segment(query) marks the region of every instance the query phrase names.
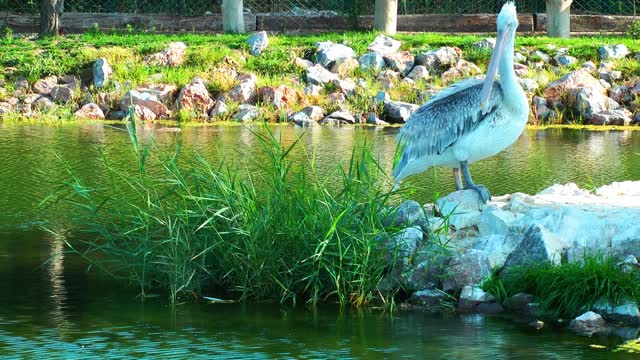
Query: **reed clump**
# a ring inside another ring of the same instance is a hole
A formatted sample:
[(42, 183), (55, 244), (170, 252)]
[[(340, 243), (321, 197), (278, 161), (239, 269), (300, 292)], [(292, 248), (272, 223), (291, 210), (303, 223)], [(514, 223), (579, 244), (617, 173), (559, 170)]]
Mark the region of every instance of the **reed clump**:
[(183, 160), (179, 148), (165, 152), (153, 141), (140, 142), (133, 117), (128, 127), (132, 146), (132, 165), (112, 164), (103, 156), (101, 165), (109, 175), (108, 183), (89, 186), (86, 180), (76, 176), (71, 165), (64, 163), (70, 175), (63, 198), (81, 210), (77, 220), (79, 228), (86, 232), (81, 241), (68, 241), (68, 245), (95, 266), (116, 277), (133, 281), (144, 295), (151, 291), (166, 291), (174, 303), (191, 295), (218, 294), (242, 300), (277, 300), (293, 303), (303, 301), (314, 304), (329, 298), (343, 304), (365, 305), (375, 300), (388, 301), (376, 288), (395, 261), (389, 261), (389, 251), (380, 245), (380, 239), (389, 238), (396, 229), (385, 227), (383, 219), (395, 210), (389, 203), (392, 196), (383, 167), (377, 162), (368, 146), (353, 151), (349, 163), (338, 164), (331, 176), (320, 176), (316, 171), (314, 156), (308, 155), (301, 165), (290, 158), (296, 143), (287, 147), (266, 128), (255, 132), (257, 142), (269, 160), (251, 173), (231, 164), (213, 165), (203, 157), (195, 155)]

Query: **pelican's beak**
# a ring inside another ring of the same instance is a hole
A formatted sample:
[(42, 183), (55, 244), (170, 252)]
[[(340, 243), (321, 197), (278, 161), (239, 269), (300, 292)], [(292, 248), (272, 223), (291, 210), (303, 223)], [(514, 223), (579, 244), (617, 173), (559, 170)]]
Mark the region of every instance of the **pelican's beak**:
[(498, 31), (496, 42), (490, 61), (487, 71), (483, 87), (481, 93), (481, 111), (485, 111), (486, 105), (490, 97), (491, 92), (492, 88), (498, 69), (499, 62), (503, 55), (506, 41), (510, 33), (508, 30)]

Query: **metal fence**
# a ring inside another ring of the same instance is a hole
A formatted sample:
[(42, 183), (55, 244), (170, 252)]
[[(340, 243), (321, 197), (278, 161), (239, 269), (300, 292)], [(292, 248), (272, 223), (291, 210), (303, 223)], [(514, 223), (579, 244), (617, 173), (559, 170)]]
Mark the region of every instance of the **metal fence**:
[[(220, 0), (65, 0), (65, 11), (74, 12), (161, 14), (171, 14), (189, 16), (202, 15), (208, 12), (217, 13), (221, 11)], [(295, 15), (321, 14), (328, 11), (344, 15), (373, 15), (375, 0), (245, 0), (243, 5), (254, 13), (279, 13)], [(398, 0), (399, 14), (459, 14), (492, 13), (498, 12), (504, 0)], [(637, 15), (637, 7), (640, 0), (574, 0), (571, 13), (582, 14)], [(38, 12), (40, 0), (0, 0), (0, 11), (9, 11), (34, 14)], [(545, 13), (545, 0), (517, 0), (516, 5), (521, 13)]]

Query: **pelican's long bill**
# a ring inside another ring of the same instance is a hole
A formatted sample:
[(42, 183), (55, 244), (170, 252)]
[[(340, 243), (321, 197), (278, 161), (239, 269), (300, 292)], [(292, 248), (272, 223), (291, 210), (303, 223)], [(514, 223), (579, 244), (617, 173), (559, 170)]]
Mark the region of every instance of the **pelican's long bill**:
[(503, 31), (498, 31), (496, 42), (490, 61), (481, 93), (481, 103), (480, 107), (483, 112), (485, 111), (486, 104), (489, 99), (494, 81), (498, 70), (498, 66), (501, 58), (502, 58), (506, 42), (509, 35), (509, 31)]

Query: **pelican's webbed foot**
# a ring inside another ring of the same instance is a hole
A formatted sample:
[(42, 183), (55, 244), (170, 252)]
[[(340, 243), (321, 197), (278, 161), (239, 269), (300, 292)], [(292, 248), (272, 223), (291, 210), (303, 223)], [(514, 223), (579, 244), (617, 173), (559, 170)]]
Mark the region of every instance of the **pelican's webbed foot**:
[(475, 184), (472, 179), (468, 166), (468, 162), (463, 160), (460, 164), (460, 168), (465, 181), (466, 187), (464, 188), (475, 190), (479, 194), (481, 199), (484, 204), (491, 199), (491, 194), (485, 186), (479, 184)]

